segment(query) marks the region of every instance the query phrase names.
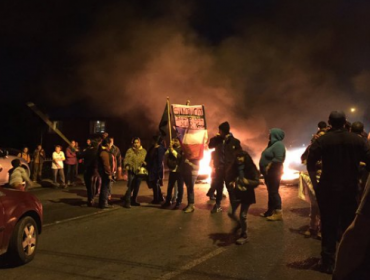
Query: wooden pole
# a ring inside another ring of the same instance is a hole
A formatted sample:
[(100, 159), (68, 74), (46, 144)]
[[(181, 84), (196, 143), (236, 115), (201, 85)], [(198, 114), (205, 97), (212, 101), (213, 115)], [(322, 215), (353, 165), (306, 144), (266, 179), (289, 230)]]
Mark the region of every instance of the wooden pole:
[(26, 104), (28, 105), (27, 106), (43, 120), (52, 130), (56, 133), (69, 145), (71, 145), (71, 142), (65, 136), (58, 128), (54, 127), (53, 123), (49, 120), (49, 118), (38, 109), (34, 103), (30, 102)]
[(170, 139), (169, 140), (171, 144), (172, 137), (171, 126), (170, 111), (170, 104), (169, 97), (167, 97), (167, 107), (168, 121), (169, 137)]

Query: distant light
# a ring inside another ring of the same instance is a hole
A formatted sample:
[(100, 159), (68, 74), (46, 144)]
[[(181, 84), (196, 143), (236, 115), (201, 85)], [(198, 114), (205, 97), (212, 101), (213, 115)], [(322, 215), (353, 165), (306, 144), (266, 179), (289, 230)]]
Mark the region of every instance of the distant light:
[(356, 111), (356, 108), (351, 108), (350, 110), (352, 113)]

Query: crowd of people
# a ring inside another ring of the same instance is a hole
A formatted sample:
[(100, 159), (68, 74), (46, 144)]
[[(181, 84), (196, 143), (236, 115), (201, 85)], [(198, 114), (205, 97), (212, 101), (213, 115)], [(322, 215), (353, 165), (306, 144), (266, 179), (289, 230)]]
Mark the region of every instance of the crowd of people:
[[(318, 128), (302, 158), (302, 162), (307, 165), (308, 177), (312, 184), (311, 199), (311, 222), (305, 235), (319, 237), (322, 243), (321, 258), (317, 267), (322, 271), (330, 274), (334, 273), (334, 279), (366, 279), (362, 264), (368, 253), (369, 235), (361, 234), (361, 226), (370, 233), (369, 219), (370, 183), (365, 187), (370, 168), (370, 148), (363, 124), (359, 122), (348, 123), (344, 112), (334, 111), (329, 116), (328, 126), (325, 121), (318, 124)], [(180, 139), (176, 136), (172, 138), (169, 147), (166, 149), (161, 136), (154, 136), (148, 151), (142, 147), (140, 138), (134, 137), (129, 148), (123, 157), (113, 138), (106, 133), (100, 137), (88, 140), (86, 149), (80, 151), (74, 140), (66, 150), (66, 155), (57, 145), (52, 156), (52, 166), (55, 184), (60, 182), (62, 187), (74, 183), (79, 158), (84, 160), (84, 180), (87, 190), (87, 206), (95, 206), (95, 196), (99, 196), (98, 206), (103, 209), (114, 207), (109, 203), (116, 176), (124, 170), (127, 174), (127, 192), (121, 197), (124, 207), (140, 206), (138, 195), (143, 179), (153, 192), (152, 204), (160, 204), (164, 208), (172, 207), (176, 209), (181, 207), (185, 186), (187, 197), (187, 206), (183, 209), (184, 213), (194, 213), (194, 187), (199, 168), (199, 160), (191, 159), (182, 147)], [(218, 134), (209, 140), (208, 148), (212, 150), (212, 181), (207, 195), (216, 201), (211, 213), (223, 212), (221, 206), (224, 187), (226, 187), (231, 208), (227, 215), (235, 222), (235, 233), (239, 235), (235, 243), (243, 244), (248, 240), (247, 229), (247, 213), (250, 205), (256, 203), (255, 189), (260, 183), (261, 172), (268, 192), (267, 210), (260, 215), (268, 221), (283, 221), (282, 202), (279, 190), (286, 150), (283, 142), (285, 135), (284, 131), (278, 128), (271, 129), (267, 146), (261, 154), (258, 169), (247, 151), (243, 150), (239, 140), (232, 135), (228, 121), (220, 124)], [(40, 144), (33, 154), (33, 180), (40, 180), (45, 154)], [(19, 160), (13, 164), (15, 169), (9, 181), (18, 186), (22, 180), (31, 181), (19, 170)], [(166, 196), (162, 193), (164, 165), (170, 169)], [(354, 248), (362, 247), (361, 259), (357, 258), (348, 259), (348, 254), (355, 254), (350, 245), (352, 241)], [(26, 147), (18, 156), (30, 162), (31, 158)], [(344, 233), (344, 237), (339, 247), (338, 260), (339, 265), (335, 266), (336, 261), (337, 243)], [(64, 162), (67, 170), (66, 180), (64, 173)], [(346, 270), (346, 265), (352, 268)], [(235, 214), (240, 207), (239, 214)], [(349, 278), (354, 275), (358, 278)]]

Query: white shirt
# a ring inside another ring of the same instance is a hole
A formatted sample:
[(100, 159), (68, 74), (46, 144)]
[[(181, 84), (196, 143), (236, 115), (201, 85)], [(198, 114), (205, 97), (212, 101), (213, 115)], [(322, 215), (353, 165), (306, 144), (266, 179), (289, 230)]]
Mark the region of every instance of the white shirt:
[[(54, 152), (53, 151), (52, 157), (53, 161), (52, 162), (52, 169), (63, 169), (64, 167), (63, 161), (65, 160), (65, 156), (63, 151), (58, 152), (60, 153)], [(56, 163), (57, 161), (58, 165)]]

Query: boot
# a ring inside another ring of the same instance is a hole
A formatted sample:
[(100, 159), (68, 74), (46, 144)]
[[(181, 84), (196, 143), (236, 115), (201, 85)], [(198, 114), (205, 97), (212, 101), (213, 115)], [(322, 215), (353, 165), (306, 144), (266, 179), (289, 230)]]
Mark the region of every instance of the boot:
[(184, 210), (183, 209), (184, 213), (190, 213), (194, 212), (195, 208), (194, 209), (194, 204), (189, 204)]
[(281, 209), (278, 209), (274, 210), (272, 215), (267, 217), (266, 219), (269, 221), (279, 221), (283, 220), (282, 211)]

